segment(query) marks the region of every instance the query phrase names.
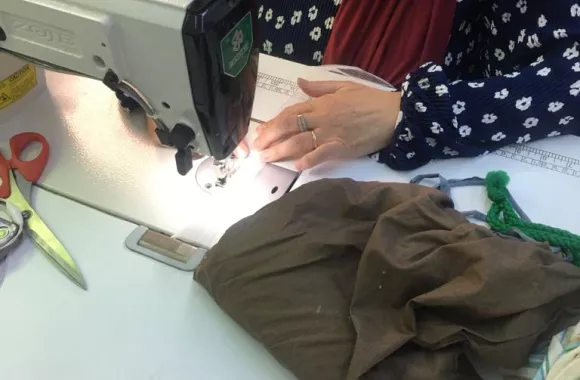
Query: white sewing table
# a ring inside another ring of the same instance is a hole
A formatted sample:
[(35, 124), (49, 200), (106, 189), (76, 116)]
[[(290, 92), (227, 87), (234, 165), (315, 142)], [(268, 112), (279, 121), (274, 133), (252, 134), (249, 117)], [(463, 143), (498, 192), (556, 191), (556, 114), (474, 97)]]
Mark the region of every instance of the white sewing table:
[[(156, 146), (148, 139), (142, 113), (128, 116), (119, 110), (114, 95), (101, 83), (60, 74), (48, 74), (48, 91), (30, 103), (30, 109), (0, 126), (1, 147), (13, 133), (35, 130), (47, 136), (52, 148), (50, 161), (40, 185), (33, 193), (33, 205), (75, 258), (87, 280), (89, 291), (83, 291), (57, 272), (30, 242), (26, 242), (7, 260), (5, 281), (0, 288), (0, 378), (8, 380), (140, 380), (147, 379), (260, 380), (294, 379), (266, 351), (222, 313), (201, 287), (193, 281), (191, 272), (184, 272), (129, 251), (123, 242), (138, 224), (210, 246), (227, 227), (205, 199), (192, 175), (181, 177), (176, 173), (172, 150)], [(294, 187), (325, 177), (349, 177), (357, 180), (406, 182), (417, 173), (439, 172), (450, 178), (485, 176), (488, 170), (505, 169), (513, 179), (510, 189), (533, 220), (580, 232), (580, 203), (574, 201), (580, 187), (580, 178), (550, 171), (494, 154), (476, 160), (457, 160), (433, 163), (415, 173), (396, 173), (365, 158), (341, 163), (330, 163), (302, 174)], [(296, 96), (272, 92), (262, 85), (258, 90), (253, 117), (259, 120), (268, 120), (286, 105), (296, 101)], [(299, 65), (262, 56), (260, 73), (294, 81), (299, 74), (312, 79), (325, 76)], [(484, 189), (462, 189), (455, 192), (458, 209), (475, 208), (486, 211)], [(579, 139), (561, 138), (534, 144), (543, 150), (574, 156)], [(213, 231), (197, 231), (209, 220), (216, 224)]]

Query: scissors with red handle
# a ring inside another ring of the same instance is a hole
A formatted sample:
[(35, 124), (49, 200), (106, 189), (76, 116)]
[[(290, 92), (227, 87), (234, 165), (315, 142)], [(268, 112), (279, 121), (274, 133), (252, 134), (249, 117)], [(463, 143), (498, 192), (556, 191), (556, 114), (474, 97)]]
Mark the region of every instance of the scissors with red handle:
[[(51, 262), (57, 266), (66, 276), (83, 289), (87, 289), (86, 283), (78, 267), (64, 246), (50, 230), (30, 205), (31, 185), (39, 180), (47, 164), (50, 152), (50, 147), (45, 137), (37, 133), (28, 132), (15, 135), (8, 141), (11, 151), (11, 157), (7, 160), (0, 152), (0, 178), (3, 182), (0, 186), (0, 198), (13, 208), (12, 204), (21, 212), (25, 226), (25, 231)], [(33, 143), (41, 143), (41, 152), (36, 158), (27, 161), (20, 158), (24, 150)]]

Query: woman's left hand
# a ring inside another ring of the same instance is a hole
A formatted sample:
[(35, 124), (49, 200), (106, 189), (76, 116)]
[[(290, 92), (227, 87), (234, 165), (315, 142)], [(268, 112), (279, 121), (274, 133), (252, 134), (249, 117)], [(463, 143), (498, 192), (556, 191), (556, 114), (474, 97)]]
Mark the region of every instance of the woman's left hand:
[[(295, 159), (297, 170), (302, 171), (330, 160), (360, 157), (381, 150), (389, 143), (395, 127), (400, 106), (400, 93), (383, 91), (351, 82), (310, 82), (300, 79), (297, 84), (312, 100), (294, 105), (284, 110), (274, 119), (258, 128), (258, 136), (253, 144), (253, 148), (261, 152), (262, 161), (273, 162), (291, 159)], [(300, 126), (300, 118), (302, 118), (302, 132)]]

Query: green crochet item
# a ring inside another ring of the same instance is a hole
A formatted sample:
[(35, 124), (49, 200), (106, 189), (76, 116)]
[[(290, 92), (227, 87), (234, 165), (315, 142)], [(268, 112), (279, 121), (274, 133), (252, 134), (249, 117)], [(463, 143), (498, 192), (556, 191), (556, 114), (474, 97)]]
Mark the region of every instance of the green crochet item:
[(561, 248), (563, 252), (572, 257), (572, 261), (576, 266), (580, 266), (580, 236), (571, 233), (565, 230), (560, 229), (540, 224), (522, 221), (515, 211), (508, 199), (508, 193), (507, 186), (509, 182), (509, 176), (504, 171), (496, 171), (488, 173), (486, 177), (486, 188), (489, 198), (493, 203), (487, 215), (487, 222), (492, 229), (498, 232), (506, 233), (515, 228), (519, 229), (523, 233), (535, 240), (541, 242), (547, 242), (552, 246)]

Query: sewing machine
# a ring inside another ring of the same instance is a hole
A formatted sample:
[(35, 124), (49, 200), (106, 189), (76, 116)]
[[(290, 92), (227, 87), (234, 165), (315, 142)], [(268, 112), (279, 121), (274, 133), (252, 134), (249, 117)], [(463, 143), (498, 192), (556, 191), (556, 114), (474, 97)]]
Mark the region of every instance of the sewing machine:
[[(6, 52), (48, 70), (96, 80), (83, 86), (84, 92), (90, 86), (88, 97), (100, 111), (82, 124), (99, 133), (91, 138), (86, 130), (72, 144), (81, 150), (96, 149), (101, 159), (108, 160), (108, 147), (117, 147), (110, 151), (116, 161), (122, 151), (125, 163), (106, 168), (124, 183), (134, 183), (126, 178), (139, 178), (143, 181), (156, 173), (149, 170), (160, 166), (150, 158), (132, 162), (130, 157), (152, 151), (149, 144), (135, 145), (118, 137), (125, 125), (118, 113), (110, 114), (108, 88), (114, 92), (122, 107), (131, 110), (141, 108), (155, 124), (155, 132), (161, 144), (178, 149), (175, 158), (178, 173), (184, 176), (194, 168), (192, 175), (177, 182), (167, 170), (161, 180), (155, 180), (155, 189), (146, 192), (150, 197), (148, 208), (124, 212), (125, 206), (135, 203), (130, 199), (122, 200), (122, 194), (132, 195), (143, 191), (142, 187), (130, 190), (114, 185), (115, 181), (105, 181), (120, 203), (106, 210), (129, 220), (144, 220), (138, 214), (143, 212), (162, 215), (173, 200), (175, 209), (194, 210), (200, 218), (187, 219), (188, 225), (180, 218), (174, 218), (171, 225), (144, 224), (168, 235), (185, 226), (196, 232), (185, 239), (197, 247), (210, 248), (225, 226), (277, 199), (288, 191), (299, 175), (292, 167), (259, 163), (255, 158), (243, 162), (235, 157), (234, 150), (249, 133), (256, 92), (259, 59), (256, 15), (251, 0), (119, 0), (115, 1), (77, 0), (2, 0), (0, 7), (0, 52)], [(383, 88), (385, 84), (376, 77), (352, 68), (343, 71), (338, 67), (329, 67), (316, 72), (314, 76), (320, 79), (350, 79)], [(147, 228), (141, 228), (126, 243), (135, 251), (165, 262), (164, 247), (144, 250), (140, 244), (147, 235)], [(52, 103), (46, 109), (38, 105), (36, 110), (46, 124), (58, 118)], [(197, 263), (196, 247), (187, 258), (187, 268)], [(286, 94), (300, 92), (293, 80), (287, 89), (277, 89)], [(73, 157), (58, 162), (59, 170), (76, 161)], [(267, 86), (275, 89), (284, 82), (273, 77)], [(67, 194), (80, 200), (90, 193), (80, 188), (81, 198), (72, 191)], [(155, 156), (162, 162), (168, 161), (165, 152), (159, 153), (155, 146)], [(55, 95), (58, 87), (49, 75), (48, 86)], [(64, 92), (78, 99), (87, 97), (69, 89)], [(65, 147), (60, 153), (71, 152), (71, 144), (59, 139)], [(183, 263), (171, 259), (170, 264), (183, 269)], [(234, 196), (211, 197), (225, 191)], [(104, 142), (107, 134), (114, 134), (112, 141)], [(264, 122), (274, 116), (253, 119)], [(208, 224), (215, 232), (207, 233)], [(280, 111), (279, 104), (270, 110)], [(78, 183), (86, 183), (80, 177)]]
[[(0, 292), (0, 355), (0, 377), (10, 379), (97, 379), (122, 378), (128, 380), (151, 378), (182, 380), (192, 379), (289, 380), (293, 378), (223, 313), (185, 271), (180, 271), (128, 251), (124, 246), (126, 237), (141, 225), (209, 247), (237, 216), (224, 221), (225, 211), (233, 213), (233, 207), (218, 208), (218, 203), (196, 186), (196, 175), (180, 176), (174, 171), (173, 150), (156, 147), (137, 129), (144, 123), (139, 112), (128, 114), (117, 112), (117, 101), (111, 91), (97, 81), (49, 72), (47, 83), (49, 91), (34, 101), (34, 112), (25, 112), (0, 125), (0, 143), (23, 129), (45, 134), (54, 148), (47, 172), (35, 194), (39, 212), (77, 257), (91, 282), (91, 292), (82, 292), (60, 276), (55, 276), (48, 262), (30, 245), (24, 245), (11, 264)], [(72, 2), (40, 0), (0, 0), (0, 28), (11, 33), (0, 46), (8, 50), (8, 41), (16, 35), (5, 23), (12, 18), (32, 19), (49, 30), (81, 32), (85, 20), (87, 42), (103, 43), (115, 51), (124, 74), (154, 106), (166, 125), (174, 125), (182, 98), (177, 95), (190, 90), (183, 77), (152, 63), (163, 59), (152, 54), (173, 49), (171, 40), (159, 37), (164, 27), (131, 39), (141, 47), (130, 46), (117, 24), (99, 24), (95, 7), (104, 8), (108, 3), (115, 13), (128, 12), (131, 25), (147, 32), (147, 22), (134, 19), (174, 14), (179, 0), (164, 5), (158, 0), (84, 0), (85, 19), (62, 12), (62, 8), (76, 9)], [(511, 191), (534, 220), (580, 233), (577, 208), (572, 200), (577, 194), (579, 176), (555, 172), (517, 151), (474, 159), (437, 161), (421, 169), (419, 173), (440, 173), (449, 178), (465, 178), (501, 168), (512, 176)], [(267, 120), (301, 97), (295, 86), (297, 77), (322, 80), (348, 76), (352, 71), (317, 69), (262, 55), (252, 119)], [(350, 178), (360, 181), (406, 182), (418, 173), (396, 172), (365, 158), (341, 163), (328, 163), (301, 175), (291, 188), (324, 178)], [(578, 137), (545, 140), (532, 146), (544, 156), (578, 158)], [(453, 197), (459, 210), (485, 209), (483, 189), (459, 189)], [(135, 83), (141, 66), (152, 72), (173, 73), (165, 79), (141, 77), (144, 84)], [(29, 42), (18, 42), (21, 54), (52, 51)], [(94, 64), (92, 53), (79, 43), (87, 62), (68, 56), (82, 68)], [(138, 50), (154, 60), (133, 66), (123, 59), (139, 60), (134, 54)], [(268, 180), (263, 191), (270, 195), (274, 181)], [(168, 98), (172, 109), (166, 110), (160, 103)], [(101, 40), (97, 30), (104, 30), (110, 38)], [(236, 198), (245, 204), (250, 198), (244, 194)], [(23, 30), (18, 38), (33, 39)], [(118, 52), (119, 46), (130, 50), (133, 54)], [(123, 106), (131, 107), (131, 102), (121, 97)], [(249, 205), (248, 212), (254, 212), (260, 205)], [(181, 42), (181, 33), (172, 33)], [(53, 52), (45, 60), (61, 53)], [(103, 52), (99, 57), (110, 60)]]
[(163, 144), (177, 149), (175, 156), (178, 172), (185, 176), (192, 168), (192, 162), (195, 157), (212, 156), (222, 181), (236, 166), (231, 164), (233, 151), (247, 134), (253, 105), (258, 68), (258, 46), (256, 13), (250, 0), (2, 0), (0, 7), (0, 49), (52, 71), (70, 73), (99, 80), (116, 93), (123, 107), (130, 109), (141, 107), (157, 125), (156, 134)]

